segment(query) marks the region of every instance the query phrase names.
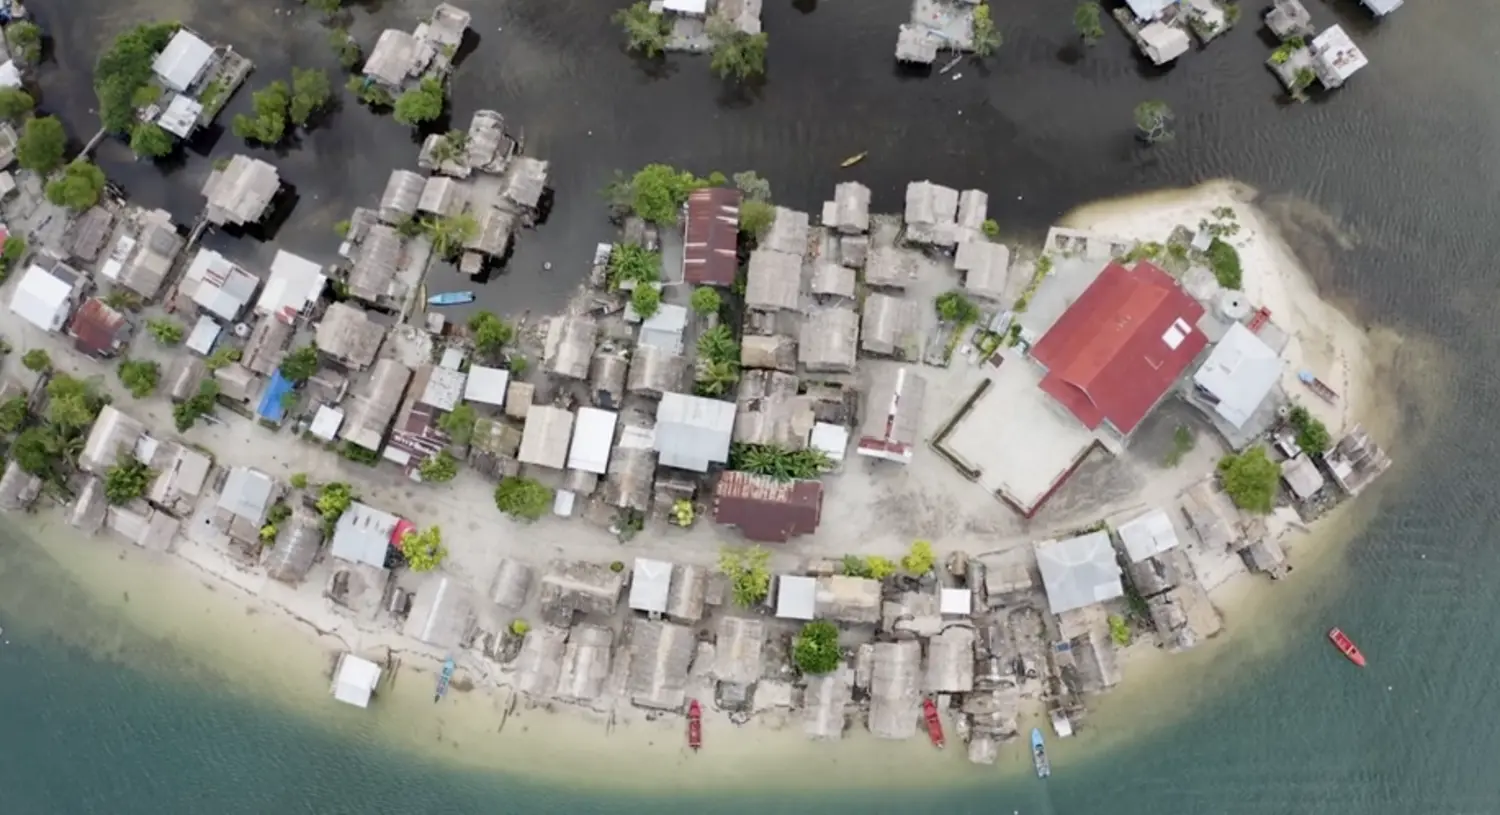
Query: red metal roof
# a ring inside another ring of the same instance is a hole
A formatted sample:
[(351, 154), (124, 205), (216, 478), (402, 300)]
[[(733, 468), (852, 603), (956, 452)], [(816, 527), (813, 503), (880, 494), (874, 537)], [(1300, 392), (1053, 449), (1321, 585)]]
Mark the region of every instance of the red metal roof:
[(1107, 419), (1120, 433), (1129, 435), (1208, 342), (1196, 324), (1205, 311), (1165, 271), (1143, 260), (1130, 269), (1112, 261), (1032, 349), (1032, 356), (1049, 370), (1039, 387), (1064, 405), (1086, 426), (1093, 430)]
[(87, 299), (76, 312), (68, 329), (68, 334), (75, 339), (75, 349), (97, 357), (113, 356), (124, 343), (129, 326), (124, 315), (106, 304), (98, 297)]
[(686, 282), (696, 285), (733, 286), (738, 268), (737, 247), (739, 207), (742, 196), (738, 190), (726, 188), (708, 188), (691, 193), (688, 200), (684, 242), (684, 277)]
[(769, 477), (734, 471), (722, 473), (715, 490), (714, 518), (717, 523), (738, 527), (747, 539), (766, 542), (786, 542), (793, 536), (814, 533), (820, 521), (823, 495), (821, 482), (815, 480), (779, 482)]

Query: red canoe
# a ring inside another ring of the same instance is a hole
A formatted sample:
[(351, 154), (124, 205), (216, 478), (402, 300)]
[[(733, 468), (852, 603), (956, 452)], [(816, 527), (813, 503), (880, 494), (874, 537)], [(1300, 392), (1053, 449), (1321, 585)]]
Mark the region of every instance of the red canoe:
[(935, 747), (942, 749), (945, 745), (945, 741), (940, 717), (934, 701), (930, 698), (925, 698), (923, 705), (925, 718), (930, 738)]
[(1341, 652), (1351, 661), (1361, 667), (1365, 667), (1366, 663), (1365, 657), (1351, 639), (1335, 626), (1328, 633), (1329, 638)]
[(700, 749), (702, 742), (701, 708), (699, 702), (695, 699), (690, 702), (688, 713), (688, 745), (695, 751)]

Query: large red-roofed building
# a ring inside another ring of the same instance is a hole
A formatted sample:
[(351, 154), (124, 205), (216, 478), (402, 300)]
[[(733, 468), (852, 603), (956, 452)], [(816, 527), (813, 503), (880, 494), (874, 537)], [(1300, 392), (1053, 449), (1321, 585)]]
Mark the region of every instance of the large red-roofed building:
[(694, 191), (688, 198), (686, 223), (684, 236), (683, 277), (687, 283), (695, 285), (732, 286), (736, 280), (738, 268), (737, 246), (741, 195), (738, 190), (727, 188), (708, 188)]
[(1131, 269), (1112, 261), (1031, 350), (1031, 356), (1048, 371), (1039, 386), (1093, 431), (1106, 422), (1119, 434), (1128, 437), (1208, 343), (1197, 325), (1205, 310), (1169, 274), (1147, 261), (1139, 261)]

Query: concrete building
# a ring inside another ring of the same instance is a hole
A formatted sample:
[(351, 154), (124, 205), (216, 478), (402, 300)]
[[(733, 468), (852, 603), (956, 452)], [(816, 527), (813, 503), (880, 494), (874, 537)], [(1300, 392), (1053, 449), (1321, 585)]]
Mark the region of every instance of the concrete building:
[(1107, 531), (1098, 531), (1063, 540), (1050, 540), (1036, 544), (1035, 551), (1047, 596), (1050, 612), (1057, 614), (1107, 601), (1124, 595), (1121, 572)]
[(202, 190), (207, 202), (206, 218), (217, 226), (244, 226), (258, 221), (268, 213), (272, 202), (281, 187), (278, 170), (268, 162), (236, 154), (222, 170), (216, 169), (212, 171)]
[(710, 464), (727, 464), (734, 427), (736, 407), (733, 403), (676, 393), (663, 394), (657, 412), (654, 445), (661, 465), (707, 473)]
[(1254, 333), (1236, 321), (1228, 329), (1193, 376), (1193, 384), (1198, 395), (1212, 406), (1213, 412), (1233, 427), (1242, 428), (1277, 387), (1284, 366), (1281, 358)]
[(259, 279), (222, 255), (209, 249), (200, 249), (178, 286), (178, 297), (188, 299), (204, 310), (229, 323), (237, 322), (259, 287)]
[(60, 263), (54, 264), (50, 268), (34, 263), (29, 266), (12, 294), (10, 308), (12, 313), (46, 332), (56, 332), (63, 329), (73, 311), (81, 278), (69, 268)]
[(921, 375), (906, 367), (883, 369), (877, 373), (866, 397), (864, 416), (856, 449), (858, 455), (889, 460), (904, 464), (909, 463), (920, 438), (920, 422), (926, 396), (927, 382)]
[(344, 561), (383, 570), (397, 535), (410, 525), (404, 525), (399, 517), (355, 500), (337, 520), (329, 554)]

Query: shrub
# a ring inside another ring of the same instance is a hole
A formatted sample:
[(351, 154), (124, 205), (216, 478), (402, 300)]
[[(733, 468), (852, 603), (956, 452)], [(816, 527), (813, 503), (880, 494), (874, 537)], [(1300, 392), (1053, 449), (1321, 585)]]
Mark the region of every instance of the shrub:
[(481, 311), (471, 317), (468, 324), (477, 349), (483, 353), (490, 354), (497, 353), (514, 338), (514, 328), (491, 312)]
[(22, 357), (22, 363), (27, 369), (38, 373), (50, 370), (52, 368), (52, 364), (49, 353), (43, 349), (37, 348), (26, 352)]
[(496, 488), (494, 496), (497, 508), (502, 512), (518, 520), (535, 521), (542, 517), (549, 509), (553, 500), (553, 491), (548, 487), (532, 479), (517, 476), (502, 479)]
[(146, 330), (157, 342), (163, 345), (172, 346), (179, 344), (184, 338), (185, 330), (181, 323), (169, 318), (154, 318), (148, 320), (146, 324)]
[(38, 25), (25, 19), (11, 23), (5, 27), (5, 33), (9, 43), (19, 51), (19, 56), (26, 62), (34, 64), (40, 61), (42, 48), (42, 31)]
[(450, 440), (456, 445), (465, 446), (471, 441), (477, 418), (475, 409), (472, 405), (465, 403), (456, 406), (454, 410), (440, 417), (437, 421), (438, 427), (449, 435)]
[(118, 373), (120, 380), (129, 390), (134, 398), (143, 398), (152, 394), (157, 387), (160, 375), (160, 365), (154, 361), (125, 359), (119, 364)]
[(898, 566), (888, 558), (872, 554), (864, 559), (867, 570), (867, 576), (872, 579), (883, 580), (895, 574)]
[(989, 6), (984, 2), (974, 7), (971, 30), (973, 53), (979, 57), (986, 57), (992, 54), (1001, 46), (1003, 39), (993, 20)]
[(672, 520), (677, 526), (685, 528), (691, 526), (695, 518), (695, 510), (692, 501), (688, 499), (679, 499), (674, 502), (672, 509)]
[(158, 125), (153, 123), (140, 123), (133, 128), (130, 143), (131, 150), (138, 156), (146, 158), (158, 158), (166, 156), (173, 152), (177, 143), (170, 134)]
[(441, 116), (446, 103), (445, 92), (441, 83), (434, 78), (426, 77), (421, 80), (418, 87), (408, 90), (395, 100), (393, 118), (399, 123), (412, 126), (435, 120)]
[(742, 607), (749, 608), (760, 602), (768, 595), (771, 577), (769, 566), (770, 553), (762, 547), (757, 546), (746, 549), (725, 548), (721, 552), (719, 566), (728, 579), (734, 601)]
[(219, 370), (241, 360), (242, 354), (239, 349), (231, 347), (223, 347), (216, 350), (205, 359), (205, 367), (210, 372)]
[(1288, 422), (1296, 432), (1297, 445), (1310, 455), (1320, 454), (1328, 450), (1332, 441), (1331, 436), (1324, 423), (1311, 415), (1303, 405), (1294, 405), (1289, 413)]
[(632, 282), (638, 285), (659, 282), (661, 275), (661, 257), (659, 253), (649, 251), (640, 245), (627, 243), (615, 245), (611, 252), (607, 272), (608, 284), (611, 289), (617, 289), (627, 282)]
[(1000, 233), (1000, 228), (998, 222), (994, 219), (986, 219), (982, 225), (982, 233), (988, 238), (992, 240), (998, 237)]
[(293, 350), (284, 357), (279, 367), (282, 377), (293, 383), (301, 383), (307, 381), (316, 373), (318, 365), (317, 351), (312, 345), (306, 345)]
[(373, 467), (380, 462), (380, 453), (346, 440), (339, 448), (340, 455), (345, 459)]
[(1116, 614), (1109, 614), (1107, 620), (1111, 639), (1115, 645), (1123, 647), (1130, 644), (1132, 637), (1130, 629), (1124, 618)]
[(1238, 252), (1232, 245), (1215, 237), (1211, 242), (1207, 251), (1208, 262), (1219, 284), (1226, 289), (1239, 290), (1242, 284), (1242, 272)]
[(623, 572), (625, 565), (623, 561), (612, 561), (609, 567), (612, 572), (617, 573)]
[(156, 475), (147, 465), (128, 452), (122, 452), (118, 457), (116, 464), (107, 470), (105, 478), (105, 493), (108, 503), (116, 505), (125, 504), (143, 495)]
[(0, 88), (0, 118), (10, 121), (18, 121), (33, 111), (35, 107), (35, 100), (30, 94), (23, 90), (15, 88)]
[(25, 421), (29, 413), (28, 401), (25, 395), (13, 397), (0, 404), (0, 433), (10, 434), (17, 431)]
[(326, 526), (330, 528), (352, 504), (355, 499), (349, 484), (341, 482), (330, 482), (322, 487), (316, 500), (315, 505)]
[(648, 319), (656, 314), (660, 307), (661, 301), (661, 293), (654, 285), (646, 284), (638, 284), (631, 292), (631, 307), (642, 320)]
[(1191, 451), (1195, 445), (1195, 438), (1190, 428), (1185, 425), (1178, 425), (1174, 431), (1173, 440), (1173, 448), (1168, 454), (1164, 462), (1167, 467), (1175, 467), (1187, 453)]
[(934, 570), (936, 563), (936, 559), (930, 543), (924, 540), (917, 540), (912, 545), (907, 554), (902, 558), (901, 565), (904, 571), (912, 575), (924, 575)]
[(706, 316), (719, 313), (721, 305), (721, 297), (717, 290), (711, 287), (699, 286), (691, 295), (690, 304), (693, 310), (698, 314)]
[(212, 412), (220, 388), (215, 380), (207, 379), (200, 384), (198, 393), (186, 400), (174, 406), (173, 412), (176, 428), (180, 432), (185, 432), (193, 426), (197, 419)]
[(730, 452), (729, 469), (770, 477), (782, 481), (816, 478), (833, 466), (828, 456), (821, 451), (813, 449), (790, 450), (771, 444), (733, 444)]
[(516, 618), (510, 624), (509, 629), (512, 635), (519, 637), (524, 637), (531, 629), (529, 622), (522, 618)]
[(289, 480), (290, 485), (295, 489), (305, 489), (308, 485), (308, 477), (306, 473), (300, 472), (293, 474)]
[(757, 238), (764, 234), (771, 226), (775, 217), (775, 209), (773, 205), (767, 202), (752, 200), (744, 200), (740, 206), (739, 228), (741, 232)]
[(1224, 490), (1239, 508), (1264, 514), (1272, 510), (1280, 474), (1279, 467), (1269, 459), (1264, 446), (1257, 446), (1237, 455), (1226, 455), (1219, 462), (1217, 468), (1219, 477)]
[(961, 326), (970, 324), (978, 320), (980, 313), (979, 308), (968, 298), (962, 293), (956, 290), (952, 290), (936, 297), (934, 303), (936, 311), (942, 320)]
[(441, 529), (436, 525), (423, 530), (407, 530), (400, 539), (400, 547), (403, 558), (413, 572), (428, 572), (438, 567), (447, 555), (447, 551), (442, 541)]
[(823, 620), (816, 620), (806, 624), (794, 641), (793, 650), (793, 661), (799, 671), (805, 675), (818, 675), (830, 673), (838, 668), (841, 658), (838, 641), (838, 630), (833, 623)]
[(441, 450), (435, 456), (425, 459), (418, 468), (422, 481), (436, 483), (445, 483), (455, 478), (458, 471), (458, 461), (446, 450)]
[(740, 357), (740, 349), (731, 330), (727, 325), (721, 323), (700, 334), (697, 344), (698, 355), (712, 362), (732, 361), (737, 363)]

